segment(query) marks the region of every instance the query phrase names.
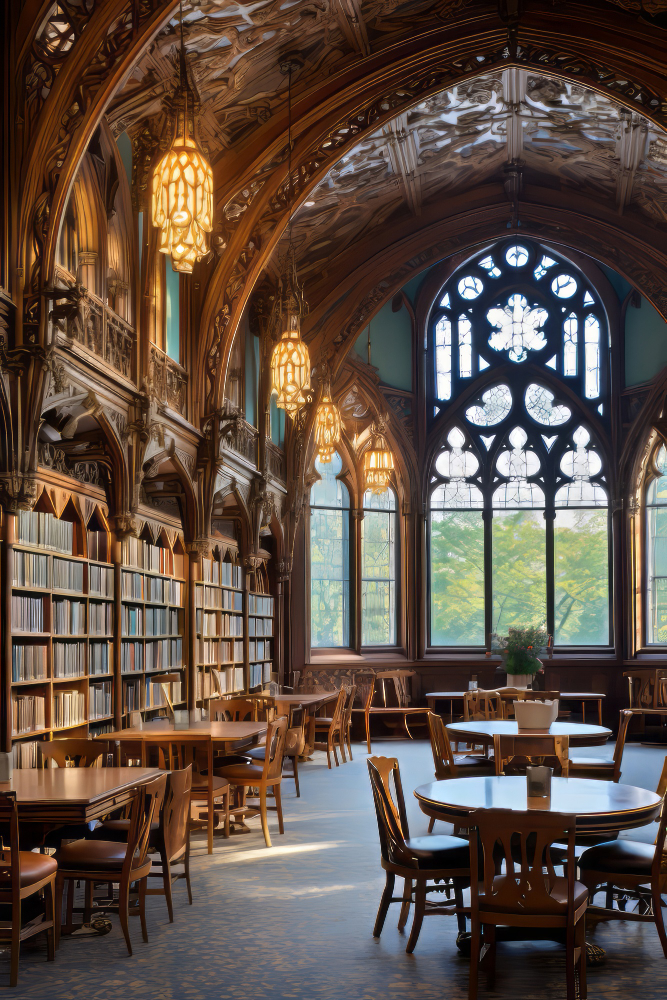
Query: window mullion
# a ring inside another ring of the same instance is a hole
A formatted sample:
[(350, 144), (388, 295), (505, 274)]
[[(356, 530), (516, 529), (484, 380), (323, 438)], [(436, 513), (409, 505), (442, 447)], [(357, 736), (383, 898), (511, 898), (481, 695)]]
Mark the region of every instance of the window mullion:
[(554, 537), (555, 509), (551, 503), (544, 512), (546, 524), (545, 538), (546, 552), (546, 623), (547, 633), (553, 636), (555, 631), (555, 555)]

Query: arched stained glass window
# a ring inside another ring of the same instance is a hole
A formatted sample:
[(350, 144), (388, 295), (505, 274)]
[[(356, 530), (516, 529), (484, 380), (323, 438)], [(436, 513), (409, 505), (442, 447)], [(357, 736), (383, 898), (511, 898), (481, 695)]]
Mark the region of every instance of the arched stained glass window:
[(321, 479), (312, 486), (310, 500), (311, 646), (315, 648), (349, 647), (350, 591), (349, 495), (347, 488), (337, 477), (342, 470), (342, 460), (336, 452), (329, 463), (315, 462), (315, 468)]
[[(443, 423), (443, 438), (432, 460), (430, 505), (430, 640), (432, 646), (485, 646), (494, 632), (505, 634), (511, 625), (545, 624), (559, 646), (607, 646), (610, 642), (610, 585), (608, 487), (603, 455), (608, 430), (609, 342), (605, 316), (596, 290), (571, 262), (529, 240), (503, 240), (455, 272), (439, 294), (432, 315), (434, 419)], [(445, 356), (436, 331), (449, 329), (449, 353)], [(447, 393), (443, 395), (439, 367), (447, 367)], [(452, 331), (456, 331), (458, 351), (452, 348)], [(667, 637), (667, 603), (665, 599), (665, 633)]]
[(361, 551), (362, 563), (361, 596), (362, 646), (394, 645), (396, 641), (397, 531), (396, 499), (393, 490), (387, 489), (381, 493), (365, 492), (363, 500), (364, 516), (361, 525)]
[(667, 450), (663, 444), (655, 454), (653, 462), (657, 476), (651, 480), (646, 492), (647, 572), (647, 644), (667, 644)]

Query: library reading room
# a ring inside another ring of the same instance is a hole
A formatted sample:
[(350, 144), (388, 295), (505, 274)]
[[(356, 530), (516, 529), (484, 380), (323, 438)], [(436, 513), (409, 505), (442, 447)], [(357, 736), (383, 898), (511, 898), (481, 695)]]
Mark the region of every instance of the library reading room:
[(0, 12), (0, 990), (24, 1000), (665, 1000), (667, 979), (667, 0), (3, 0)]

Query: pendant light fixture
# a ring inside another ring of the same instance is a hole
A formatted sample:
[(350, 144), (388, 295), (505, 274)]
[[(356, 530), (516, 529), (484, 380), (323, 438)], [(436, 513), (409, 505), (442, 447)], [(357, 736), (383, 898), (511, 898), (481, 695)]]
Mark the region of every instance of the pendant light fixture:
[(159, 251), (171, 256), (173, 270), (192, 273), (194, 263), (209, 253), (208, 235), (212, 231), (213, 215), (213, 178), (211, 168), (197, 144), (194, 116), (194, 95), (188, 82), (183, 35), (183, 13), (181, 0), (180, 11), (180, 27), (181, 43), (179, 59), (179, 84), (175, 100), (176, 112), (175, 134), (170, 148), (155, 167), (152, 182), (152, 224), (160, 229)]
[(383, 437), (372, 424), (370, 447), (364, 452), (363, 461), (364, 482), (367, 489), (376, 494), (382, 493), (387, 489), (394, 466), (393, 456)]
[(322, 397), (317, 409), (315, 423), (315, 441), (317, 448), (317, 455), (321, 463), (330, 463), (341, 437), (341, 422), (338, 408), (332, 399), (330, 381), (327, 370), (323, 382)]
[(284, 61), (280, 68), (288, 71), (288, 196), (289, 200), (288, 245), (281, 285), (279, 307), (279, 318), (282, 336), (273, 349), (271, 360), (271, 391), (277, 394), (276, 405), (292, 416), (308, 401), (303, 393), (310, 389), (310, 358), (308, 348), (301, 338), (301, 319), (308, 311), (302, 288), (298, 282), (295, 253), (292, 241), (292, 210), (293, 204), (292, 171), (291, 83), (294, 61), (290, 58)]

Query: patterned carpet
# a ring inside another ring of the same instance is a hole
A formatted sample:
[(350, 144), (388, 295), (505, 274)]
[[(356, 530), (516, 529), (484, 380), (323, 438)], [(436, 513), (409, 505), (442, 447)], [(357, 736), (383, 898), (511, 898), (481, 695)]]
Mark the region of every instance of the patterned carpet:
[[(284, 783), (285, 836), (279, 837), (275, 823), (274, 849), (266, 850), (255, 819), (252, 834), (216, 841), (214, 857), (206, 856), (203, 836), (195, 837), (193, 873), (194, 906), (188, 906), (183, 882), (176, 887), (176, 922), (169, 925), (163, 898), (153, 897), (148, 900), (149, 944), (142, 943), (138, 919), (131, 924), (135, 955), (128, 957), (117, 923), (109, 936), (63, 940), (55, 963), (47, 965), (42, 940), (22, 951), (19, 986), (12, 996), (53, 1000), (220, 1000), (297, 998), (301, 1000), (462, 1000), (467, 997), (468, 967), (455, 946), (455, 919), (440, 916), (426, 919), (414, 956), (405, 955), (405, 939), (396, 929), (398, 906), (392, 906), (381, 940), (373, 939), (371, 932), (383, 882), (364, 752), (357, 745), (354, 762), (329, 772), (321, 754), (302, 769), (302, 797), (297, 801), (291, 780)], [(607, 950), (606, 966), (589, 970), (589, 998), (663, 1000), (666, 966), (653, 925), (609, 923), (598, 926), (589, 938)], [(560, 1000), (566, 996), (562, 953), (555, 943), (499, 945), (495, 983), (481, 977), (479, 997)], [(413, 835), (426, 833), (426, 821), (409, 792), (433, 776), (430, 749), (426, 742), (375, 743), (374, 752), (399, 756)], [(624, 763), (624, 781), (655, 788), (664, 757), (660, 751), (629, 745)], [(637, 833), (648, 841), (655, 833), (649, 827)], [(0, 962), (0, 978), (9, 969), (7, 960)]]

